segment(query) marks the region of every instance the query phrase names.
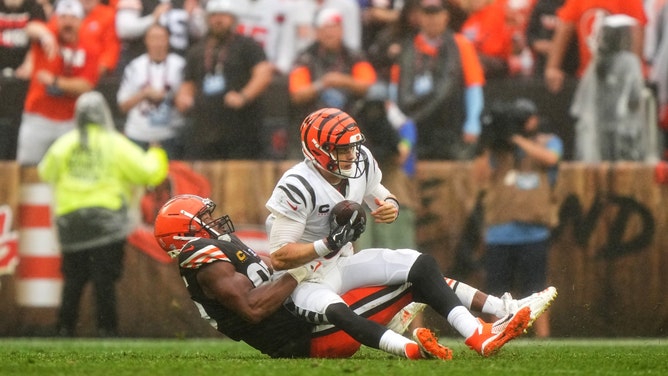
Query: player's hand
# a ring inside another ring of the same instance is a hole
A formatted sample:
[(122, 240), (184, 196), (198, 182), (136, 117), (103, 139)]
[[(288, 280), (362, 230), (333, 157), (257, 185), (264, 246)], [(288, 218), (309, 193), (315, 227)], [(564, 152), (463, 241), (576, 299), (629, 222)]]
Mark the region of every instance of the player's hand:
[(352, 230), (353, 228), (354, 233), (352, 238), (351, 241), (356, 241), (366, 229), (366, 222), (365, 220), (363, 221), (358, 221), (352, 225)]
[(314, 268), (311, 264), (307, 264), (302, 266), (290, 269), (289, 268), (286, 272), (289, 274), (299, 283), (308, 278), (312, 276), (316, 268)]
[(377, 198), (375, 200), (376, 205), (378, 205), (378, 208), (370, 213), (374, 218), (376, 223), (390, 223), (394, 222), (397, 218), (399, 214), (399, 209), (395, 202), (391, 202), (390, 200), (385, 201)]
[(349, 221), (332, 229), (329, 235), (326, 239), (328, 247), (332, 252), (324, 257), (326, 258), (331, 258), (346, 244), (357, 239), (365, 229), (364, 223), (355, 225), (353, 223), (357, 217), (357, 213), (354, 213), (351, 217)]

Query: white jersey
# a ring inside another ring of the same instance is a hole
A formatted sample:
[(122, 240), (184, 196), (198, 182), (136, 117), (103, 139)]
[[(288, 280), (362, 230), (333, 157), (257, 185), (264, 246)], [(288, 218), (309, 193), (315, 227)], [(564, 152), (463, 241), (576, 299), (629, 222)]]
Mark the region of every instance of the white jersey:
[[(171, 98), (181, 85), (183, 78), (182, 74), (185, 64), (185, 59), (177, 54), (171, 52), (163, 63), (152, 63), (146, 53), (132, 60), (125, 68), (123, 77), (117, 95), (117, 103), (124, 102), (148, 86), (158, 90), (165, 90)], [(184, 126), (184, 119), (175, 107), (171, 99), (159, 104), (150, 103), (147, 99), (142, 101), (129, 110), (125, 126), (125, 134), (132, 139), (145, 142), (160, 141), (174, 137), (178, 128)]]
[(323, 9), (330, 8), (338, 10), (343, 16), (343, 39), (346, 46), (357, 51), (361, 49), (362, 24), (360, 7), (358, 2), (354, 0), (298, 0), (300, 10), (296, 15), (298, 22), (303, 25), (309, 25), (312, 29), (316, 15)]
[(287, 9), (286, 16), (280, 30), (280, 35), (276, 40), (276, 47), (274, 55), (270, 58), (282, 73), (288, 73), (292, 67), (295, 59), (299, 53), (315, 41), (315, 34), (314, 21), (317, 14), (323, 8), (336, 8), (343, 16), (343, 39), (346, 46), (354, 50), (361, 50), (362, 41), (361, 11), (358, 2), (354, 0), (285, 0), (284, 4)]
[(116, 7), (116, 16), (115, 23), (118, 36), (122, 41), (135, 41), (144, 51), (143, 37), (147, 30), (155, 21), (152, 13), (161, 2), (170, 2), (174, 6), (167, 12), (163, 13), (157, 22), (170, 30), (170, 46), (183, 53), (189, 48), (191, 41), (201, 38), (207, 30), (205, 14), (202, 8), (198, 6), (190, 14), (185, 10), (181, 1), (177, 3), (170, 0), (157, 1), (153, 0), (119, 0)]
[(287, 25), (292, 24), (291, 19), (293, 12), (291, 5), (295, 0), (234, 0), (239, 2), (239, 8), (242, 9), (237, 21), (237, 33), (253, 38), (263, 47), (268, 60), (276, 64), (278, 56), (283, 45), (293, 43), (294, 35), (289, 35)]
[[(374, 199), (379, 192), (386, 195), (378, 198), (385, 199), (389, 193), (381, 184), (382, 174), (369, 150), (362, 146), (361, 153), (368, 155), (366, 172), (360, 178), (348, 179), (348, 187), (345, 197), (324, 178), (310, 160), (303, 161), (286, 171), (277, 184), (266, 206), (273, 215), (283, 215), (306, 226), (301, 239), (295, 239), (295, 241), (307, 243), (322, 239), (329, 235), (329, 213), (332, 207), (344, 199), (352, 200), (360, 203), (364, 201), (372, 208), (377, 208)], [(352, 253), (352, 246), (349, 242), (336, 257), (325, 261), (328, 263), (335, 260), (339, 255), (347, 255)]]

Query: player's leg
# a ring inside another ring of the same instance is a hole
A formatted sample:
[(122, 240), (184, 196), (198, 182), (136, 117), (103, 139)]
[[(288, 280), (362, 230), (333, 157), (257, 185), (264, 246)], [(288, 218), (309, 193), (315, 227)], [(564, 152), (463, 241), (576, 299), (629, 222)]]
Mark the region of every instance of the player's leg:
[(416, 302), (426, 303), (444, 318), (456, 330), (467, 339), (467, 343), (478, 352), (485, 356), (491, 355), (505, 343), (523, 332), (529, 318), (529, 309), (521, 311), (496, 325), (481, 322), (464, 306), (455, 293), (446, 283), (433, 257), (413, 250), (405, 249), (392, 250), (386, 249), (365, 249), (350, 257), (343, 258), (338, 264), (341, 271), (341, 291), (361, 286), (410, 282), (413, 286), (413, 294)]
[(410, 282), (413, 287), (413, 295), (416, 302), (426, 303), (449, 322), (451, 326), (467, 339), (481, 329), (482, 325), (463, 305), (453, 290), (447, 285), (432, 256), (407, 249), (390, 250), (386, 249), (365, 249), (350, 257), (343, 259), (338, 263), (341, 271), (342, 290), (345, 291), (359, 286), (403, 283)]
[(415, 301), (426, 303), (444, 318), (456, 330), (467, 339), (467, 344), (481, 354), (485, 356), (491, 355), (508, 341), (523, 333), (528, 322), (530, 313), (529, 309), (522, 309), (510, 317), (500, 321), (497, 325), (480, 322), (461, 302), (453, 290), (447, 285), (432, 256), (406, 249), (393, 250), (385, 249), (365, 249), (352, 256), (343, 259), (338, 263), (341, 274), (341, 291), (361, 286), (408, 282), (412, 283)]
[[(441, 345), (433, 333), (427, 329), (423, 328), (416, 329), (413, 334), (414, 342), (376, 322), (355, 314), (345, 303), (334, 303), (327, 308), (326, 314), (329, 321), (349, 334), (355, 339), (368, 346), (382, 350), (392, 354), (414, 360), (432, 358), (438, 358), (444, 360), (449, 360), (453, 357), (451, 350)], [(368, 336), (364, 337), (365, 332)]]
[[(500, 318), (513, 314), (525, 307), (529, 307), (531, 310), (528, 328), (536, 321), (536, 336), (549, 335), (549, 331), (540, 325), (543, 316), (558, 294), (556, 288), (552, 286), (521, 299), (514, 299), (509, 292), (499, 297), (488, 294), (463, 282), (445, 277), (445, 281), (454, 291), (465, 307), (472, 311), (491, 315)], [(411, 302), (394, 315), (388, 323), (387, 327), (399, 333), (404, 333), (416, 316), (426, 308), (426, 303)]]
[[(426, 357), (416, 342), (389, 330), (380, 324), (356, 314), (338, 295), (323, 284), (306, 282), (299, 285), (293, 294), (293, 301), (296, 307), (296, 312), (310, 322), (327, 322), (342, 330), (355, 340), (369, 347), (379, 349), (395, 355), (411, 359), (418, 359)], [(441, 356), (451, 358), (450, 351), (440, 346), (446, 352)]]
[[(364, 287), (351, 290), (341, 296), (354, 312), (359, 315), (385, 326), (393, 317), (413, 300), (409, 283), (403, 285)], [(311, 357), (342, 358), (350, 357), (358, 350), (361, 344), (346, 333), (331, 324), (317, 325), (314, 330), (311, 345)]]
[(522, 309), (513, 315), (500, 322), (493, 324), (480, 321), (472, 315), (468, 309), (464, 307), (454, 291), (446, 282), (439, 270), (436, 262), (431, 255), (421, 254), (412, 265), (408, 277), (408, 282), (412, 283), (415, 301), (426, 303), (446, 319), (451, 326), (466, 338), (466, 344), (485, 357), (494, 353), (507, 342), (522, 333), (527, 328), (530, 312), (529, 308)]

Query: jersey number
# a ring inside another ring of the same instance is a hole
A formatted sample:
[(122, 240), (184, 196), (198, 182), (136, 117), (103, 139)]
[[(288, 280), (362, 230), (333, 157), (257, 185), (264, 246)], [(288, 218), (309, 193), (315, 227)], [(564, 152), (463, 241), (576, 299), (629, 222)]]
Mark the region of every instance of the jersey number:
[(247, 271), (247, 275), (255, 287), (257, 287), (268, 281), (270, 277), (270, 273), (268, 269), (264, 265), (264, 263), (253, 263), (248, 265)]

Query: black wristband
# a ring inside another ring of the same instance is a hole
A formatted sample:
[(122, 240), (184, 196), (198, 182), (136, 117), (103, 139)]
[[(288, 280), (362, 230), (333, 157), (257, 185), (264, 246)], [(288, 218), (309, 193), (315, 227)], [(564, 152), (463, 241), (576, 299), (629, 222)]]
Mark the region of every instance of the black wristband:
[(396, 198), (392, 197), (388, 197), (384, 200), (387, 202), (388, 201), (392, 201), (396, 204), (395, 205), (397, 208), (398, 210), (400, 207), (399, 201)]

